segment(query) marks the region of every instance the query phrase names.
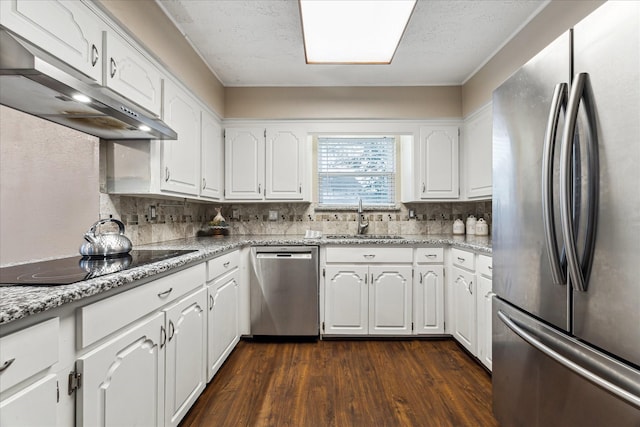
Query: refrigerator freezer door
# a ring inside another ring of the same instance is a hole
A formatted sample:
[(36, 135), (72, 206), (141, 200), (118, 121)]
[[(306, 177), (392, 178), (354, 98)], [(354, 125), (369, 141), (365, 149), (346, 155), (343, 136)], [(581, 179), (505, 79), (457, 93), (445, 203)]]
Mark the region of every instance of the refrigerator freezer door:
[[(496, 294), (534, 315), (542, 318), (560, 328), (568, 329), (568, 292), (566, 284), (555, 284), (545, 235), (542, 193), (543, 177), (551, 179), (550, 199), (546, 205), (552, 211), (550, 223), (555, 224), (558, 250), (556, 255), (562, 255), (558, 187), (560, 131), (564, 124), (564, 114), (561, 107), (557, 119), (558, 135), (550, 146), (551, 151), (548, 162), (543, 162), (545, 146), (545, 135), (550, 112), (553, 108), (554, 91), (559, 84), (568, 85), (571, 76), (570, 51), (570, 34), (568, 31), (527, 63), (493, 93), (493, 180), (494, 186), (493, 209), (494, 223), (501, 226), (495, 227), (493, 236), (494, 266), (493, 290)], [(543, 163), (551, 168), (550, 174), (542, 173)], [(558, 259), (561, 268), (566, 269)]]
[[(640, 371), (620, 363), (547, 326), (501, 300), (493, 298), (493, 401), (494, 413), (501, 426), (538, 426), (542, 427), (567, 426), (598, 426), (637, 427), (640, 419)], [(575, 364), (575, 370), (569, 369), (553, 357), (559, 356)], [(533, 345), (514, 330), (519, 329), (533, 339)], [(515, 326), (509, 327), (503, 319)], [(550, 349), (552, 356), (545, 354)], [(540, 343), (542, 350), (536, 347)]]
[(640, 242), (640, 2), (607, 2), (574, 27), (574, 73), (588, 73), (588, 80), (595, 108), (599, 158), (599, 207), (593, 264), (585, 292), (574, 291), (574, 335), (581, 339), (640, 366)]

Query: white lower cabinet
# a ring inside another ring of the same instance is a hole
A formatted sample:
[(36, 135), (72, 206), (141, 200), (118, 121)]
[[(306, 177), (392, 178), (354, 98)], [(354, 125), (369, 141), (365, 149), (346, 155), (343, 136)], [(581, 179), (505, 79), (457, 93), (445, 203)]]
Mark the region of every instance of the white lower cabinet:
[[(323, 333), (327, 335), (410, 335), (412, 331), (412, 248), (407, 248), (341, 248), (327, 248), (327, 262), (324, 272), (324, 310)], [(340, 264), (336, 261), (351, 262), (355, 264)], [(409, 265), (397, 265), (405, 261)]]
[(206, 338), (206, 289), (202, 288), (164, 311), (166, 315), (166, 361), (165, 376), (166, 380), (165, 405), (165, 426), (177, 426), (180, 421), (204, 389), (206, 382), (205, 370), (206, 356), (205, 348)]
[(414, 277), (414, 292), (413, 296), (414, 306), (414, 320), (415, 324), (414, 328), (416, 334), (444, 334), (444, 269), (443, 265), (418, 265)]
[(492, 258), (485, 255), (478, 255), (478, 275), (477, 279), (478, 285), (477, 304), (478, 314), (478, 357), (483, 364), (490, 370), (492, 369), (492, 301), (494, 294), (492, 291)]
[(0, 425), (4, 427), (15, 427), (22, 426), (26, 427), (43, 426), (51, 425), (53, 420), (57, 419), (57, 401), (56, 397), (57, 393), (58, 383), (56, 375), (47, 375), (47, 376), (14, 394), (8, 398), (0, 401)]
[(335, 266), (327, 265), (325, 269), (325, 316), (323, 329), (325, 334), (354, 335), (367, 335), (369, 331), (368, 326), (369, 301), (368, 296), (368, 267), (355, 265), (343, 266)]
[(162, 332), (165, 322), (164, 313), (160, 312), (137, 324), (132, 328), (118, 335), (77, 360), (76, 367), (81, 377), (81, 386), (76, 392), (76, 423), (80, 426), (160, 426), (164, 425), (164, 404), (165, 352), (163, 346), (166, 336)]
[(208, 336), (207, 381), (210, 381), (239, 341), (240, 336), (239, 327), (239, 271), (237, 267), (231, 271), (217, 278), (208, 285)]
[(475, 355), (477, 342), (476, 337), (476, 291), (475, 274), (454, 266), (452, 270), (453, 304), (453, 336), (470, 352)]

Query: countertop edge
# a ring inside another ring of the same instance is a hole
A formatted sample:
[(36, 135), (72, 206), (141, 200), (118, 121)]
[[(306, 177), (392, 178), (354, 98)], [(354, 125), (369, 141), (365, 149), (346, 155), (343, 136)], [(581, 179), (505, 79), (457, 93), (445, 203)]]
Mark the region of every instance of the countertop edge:
[(219, 238), (213, 237), (195, 237), (139, 246), (137, 249), (194, 249), (194, 252), (166, 260), (72, 284), (52, 287), (26, 286), (0, 286), (0, 326), (30, 316), (115, 289), (120, 288), (145, 279), (168, 274), (172, 271), (187, 267), (201, 261), (206, 261), (231, 250), (248, 246), (261, 245), (316, 245), (320, 246), (339, 245), (383, 245), (406, 246), (425, 245), (448, 246), (471, 250), (480, 253), (492, 254), (491, 237), (451, 236), (405, 236), (401, 239), (372, 239), (350, 238), (332, 239), (324, 237), (318, 238), (305, 238), (301, 236), (277, 236), (261, 235), (259, 236), (239, 236)]

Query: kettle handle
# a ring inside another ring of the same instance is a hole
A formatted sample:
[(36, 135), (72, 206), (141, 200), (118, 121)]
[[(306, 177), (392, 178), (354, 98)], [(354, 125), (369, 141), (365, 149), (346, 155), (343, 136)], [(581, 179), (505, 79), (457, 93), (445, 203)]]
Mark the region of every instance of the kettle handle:
[(89, 230), (86, 234), (91, 234), (89, 235), (95, 236), (95, 231), (98, 226), (112, 222), (118, 225), (120, 235), (124, 235), (125, 227), (124, 223), (119, 220), (112, 218), (105, 218), (107, 219), (102, 219), (93, 224)]

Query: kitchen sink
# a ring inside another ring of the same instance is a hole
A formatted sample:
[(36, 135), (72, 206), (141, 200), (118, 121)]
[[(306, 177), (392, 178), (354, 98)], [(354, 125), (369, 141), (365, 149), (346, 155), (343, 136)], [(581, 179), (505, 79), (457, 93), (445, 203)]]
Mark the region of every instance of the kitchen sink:
[(405, 239), (401, 236), (393, 235), (327, 235), (326, 238), (331, 239), (362, 239), (366, 240), (381, 239), (387, 239), (398, 240)]

